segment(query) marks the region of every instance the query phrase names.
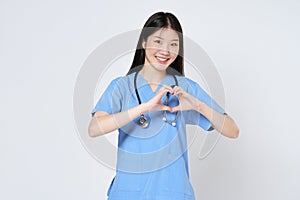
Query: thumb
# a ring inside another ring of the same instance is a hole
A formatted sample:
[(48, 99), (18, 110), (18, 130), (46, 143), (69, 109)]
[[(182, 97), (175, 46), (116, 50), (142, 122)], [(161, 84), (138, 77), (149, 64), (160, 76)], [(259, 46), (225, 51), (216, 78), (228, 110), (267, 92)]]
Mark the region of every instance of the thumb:
[(162, 108), (162, 110), (167, 110), (171, 112), (172, 112), (172, 109), (168, 106), (163, 105)]
[(179, 104), (178, 106), (171, 108), (171, 112), (175, 112), (181, 110), (181, 106)]

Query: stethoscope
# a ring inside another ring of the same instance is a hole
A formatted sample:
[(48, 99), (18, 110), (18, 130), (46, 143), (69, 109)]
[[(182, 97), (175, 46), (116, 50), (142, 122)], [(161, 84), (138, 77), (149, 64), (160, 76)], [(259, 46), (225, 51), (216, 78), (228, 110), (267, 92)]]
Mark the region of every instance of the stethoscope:
[[(143, 128), (147, 128), (149, 125), (149, 121), (147, 117), (143, 114), (142, 113), (138, 121), (138, 125), (142, 127)], [(164, 121), (170, 124), (175, 127), (176, 126), (176, 122), (178, 117), (178, 111), (176, 111), (176, 115), (174, 120), (171, 120), (167, 119), (167, 114), (166, 110), (163, 110), (163, 121)], [(135, 91), (139, 104), (141, 104), (141, 102), (137, 87), (136, 81), (139, 70), (135, 73), (134, 82)], [(173, 79), (174, 77), (175, 83), (177, 85), (171, 85), (172, 88), (175, 88), (173, 87), (178, 86), (178, 82), (176, 77), (172, 73)], [(166, 101), (166, 105), (168, 105), (169, 98), (170, 94), (168, 91), (166, 97), (165, 103)]]

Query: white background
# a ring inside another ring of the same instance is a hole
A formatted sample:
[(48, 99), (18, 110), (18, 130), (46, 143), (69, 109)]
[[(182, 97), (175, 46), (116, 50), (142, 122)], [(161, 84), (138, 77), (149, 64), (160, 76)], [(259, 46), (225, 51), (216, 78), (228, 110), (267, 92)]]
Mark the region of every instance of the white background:
[(83, 63), (91, 52), (103, 42), (122, 32), (141, 28), (150, 15), (158, 11), (172, 12), (178, 17), (186, 34), (203, 48), (214, 62), (222, 78), (226, 96), (226, 110), (236, 121), (240, 129), (240, 137), (235, 140), (221, 137), (215, 149), (206, 159), (191, 163), (190, 170), (192, 183), (195, 187), (197, 199), (208, 200), (222, 199), (227, 200), (265, 200), (300, 199), (299, 188), (300, 175), (299, 142), (299, 89), (296, 89), (299, 84), (300, 20), (300, 2), (295, 0), (277, 1), (243, 1), (238, 0), (182, 1), (76, 1), (58, 0), (48, 1), (14, 1), (2, 0), (0, 4), (0, 85), (1, 89), (0, 142), (0, 199), (50, 199), (105, 199), (108, 185), (114, 175), (114, 171), (100, 164), (86, 151), (77, 135), (73, 115), (73, 92), (76, 78)]

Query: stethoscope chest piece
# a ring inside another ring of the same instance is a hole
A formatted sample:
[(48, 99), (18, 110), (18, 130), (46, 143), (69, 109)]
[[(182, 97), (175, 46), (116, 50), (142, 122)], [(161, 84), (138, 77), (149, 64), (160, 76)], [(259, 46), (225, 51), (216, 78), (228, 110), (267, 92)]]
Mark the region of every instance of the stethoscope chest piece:
[(141, 115), (138, 121), (138, 125), (142, 127), (143, 128), (147, 128), (149, 126), (149, 122), (147, 118), (143, 115)]

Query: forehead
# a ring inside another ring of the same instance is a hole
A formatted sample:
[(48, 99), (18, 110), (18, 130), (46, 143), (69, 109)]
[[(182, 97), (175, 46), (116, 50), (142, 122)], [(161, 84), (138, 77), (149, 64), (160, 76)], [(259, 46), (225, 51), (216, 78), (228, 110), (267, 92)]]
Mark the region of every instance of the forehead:
[(150, 37), (156, 38), (160, 38), (166, 40), (175, 40), (175, 39), (179, 40), (179, 37), (177, 31), (174, 30), (170, 28), (162, 28), (150, 35)]

